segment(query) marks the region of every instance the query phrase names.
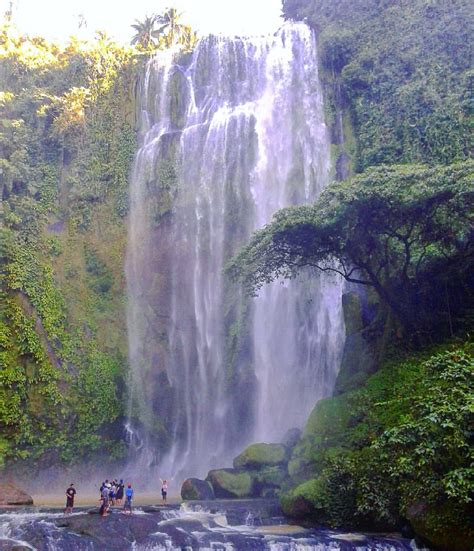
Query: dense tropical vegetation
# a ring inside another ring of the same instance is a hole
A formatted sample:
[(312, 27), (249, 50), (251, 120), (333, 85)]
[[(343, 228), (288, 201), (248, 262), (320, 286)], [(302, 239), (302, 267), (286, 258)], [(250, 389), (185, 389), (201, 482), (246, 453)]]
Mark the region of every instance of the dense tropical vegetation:
[(135, 138), (131, 120), (132, 105), (130, 97), (136, 63), (132, 49), (119, 46), (102, 33), (91, 44), (74, 39), (63, 48), (39, 38), (22, 36), (12, 26), (4, 26), (0, 36), (0, 59), (3, 88), (1, 99), (1, 188), (0, 329), (1, 339), (0, 404), (0, 459), (43, 458), (47, 450), (49, 461), (70, 460), (100, 448), (107, 454), (120, 452), (114, 423), (122, 412), (122, 391), (119, 384), (124, 375), (126, 350), (119, 335), (124, 332), (122, 263), (125, 238), (123, 222), (127, 207), (127, 177), (135, 146)]
[(177, 45), (186, 51), (192, 50), (197, 40), (197, 33), (188, 25), (181, 22), (182, 14), (178, 12), (175, 8), (168, 8), (163, 14), (147, 16), (143, 21), (137, 21), (131, 26), (136, 32), (131, 41), (132, 45), (136, 45), (144, 50), (149, 50), (166, 48), (170, 48)]
[(406, 528), (407, 518), (418, 533), (444, 549), (469, 549), (474, 536), (469, 520), (472, 507), (473, 457), (469, 434), (472, 417), (472, 344), (453, 344), (446, 347), (432, 348), (416, 355), (388, 363), (367, 381), (363, 387), (339, 396), (320, 401), (315, 407), (309, 419), (303, 436), (290, 462), (290, 472), (298, 485), (283, 497), (283, 506), (290, 515), (298, 517), (305, 516), (332, 526), (356, 526), (368, 529)]
[(73, 38), (64, 46), (20, 34), (9, 22), (0, 29), (0, 68), (3, 86), (0, 95), (0, 367), (0, 464), (20, 458), (39, 460), (35, 463), (80, 460), (94, 452), (113, 460), (123, 454), (123, 415), (127, 357), (124, 303), (125, 280), (123, 272), (128, 204), (128, 178), (135, 147), (135, 86), (149, 51), (178, 43), (178, 47), (187, 50), (196, 37), (188, 27), (179, 23), (179, 14), (169, 9), (163, 16), (146, 18), (143, 27), (161, 22), (159, 40), (139, 38), (137, 48), (120, 46), (100, 31), (92, 42)]
[(419, 334), (421, 341), (432, 330), (442, 331), (443, 324), (448, 335), (453, 333), (453, 327), (464, 323), (463, 308), (472, 278), (474, 254), (472, 234), (472, 214), (474, 210), (474, 162), (468, 161), (461, 164), (432, 168), (410, 165), (395, 165), (373, 168), (350, 180), (329, 186), (314, 205), (288, 208), (278, 212), (270, 224), (255, 234), (250, 244), (239, 254), (229, 269), (242, 279), (250, 292), (254, 292), (264, 284), (278, 277), (294, 277), (306, 266), (320, 271), (337, 273), (349, 282), (373, 287), (379, 297), (393, 312), (404, 331), (412, 338)]
[(413, 529), (431, 544), (443, 549), (472, 549), (474, 538), (471, 524), (473, 471), (471, 439), (473, 380), (472, 344), (469, 336), (473, 326), (473, 237), (472, 228), (474, 165), (468, 160), (472, 153), (472, 108), (470, 104), (473, 15), (469, 2), (374, 0), (369, 1), (283, 0), (285, 17), (305, 21), (318, 32), (322, 73), (332, 137), (336, 179), (345, 181), (331, 183), (315, 204), (281, 210), (267, 227), (255, 233), (251, 241), (229, 265), (228, 273), (241, 280), (251, 294), (273, 279), (296, 277), (301, 271), (334, 272), (354, 285), (345, 302), (346, 344), (335, 396), (317, 403), (290, 461), (291, 486), (281, 499), (287, 514), (339, 526)]
[(345, 107), (357, 139), (352, 143), (354, 168), (359, 171), (373, 165), (392, 163), (449, 163), (469, 157), (473, 147), (472, 118), (472, 36), (474, 29), (474, 17), (470, 0), (455, 0), (448, 2), (433, 0), (339, 0), (335, 3), (324, 0), (283, 0), (284, 17), (305, 21), (319, 32), (320, 55), (333, 123), (337, 125), (337, 105)]
[[(404, 528), (407, 522), (431, 543), (446, 549), (472, 549), (474, 538), (469, 522), (472, 505), (472, 380), (473, 274), (472, 211), (474, 166), (472, 160), (472, 56), (473, 12), (469, 0), (283, 0), (285, 18), (305, 21), (317, 31), (336, 179), (315, 204), (282, 210), (229, 265), (230, 274), (242, 280), (251, 294), (276, 277), (296, 277), (301, 270), (336, 272), (353, 285), (360, 309), (346, 315), (347, 344), (335, 396), (317, 403), (290, 461), (291, 486), (281, 500), (288, 514), (340, 526)], [(125, 285), (123, 270), (128, 204), (128, 175), (135, 148), (135, 87), (144, 62), (155, 49), (173, 47), (191, 50), (197, 37), (174, 8), (134, 23), (131, 47), (120, 46), (101, 32), (92, 43), (73, 39), (64, 47), (18, 33), (9, 23), (0, 30), (0, 236), (0, 466), (19, 460), (37, 460), (37, 465), (74, 461), (95, 453), (113, 459), (123, 454), (123, 421), (127, 360), (124, 313)], [(163, 193), (158, 212), (170, 212), (174, 195)], [(370, 356), (370, 370), (362, 364)], [(363, 355), (353, 342), (362, 343)]]

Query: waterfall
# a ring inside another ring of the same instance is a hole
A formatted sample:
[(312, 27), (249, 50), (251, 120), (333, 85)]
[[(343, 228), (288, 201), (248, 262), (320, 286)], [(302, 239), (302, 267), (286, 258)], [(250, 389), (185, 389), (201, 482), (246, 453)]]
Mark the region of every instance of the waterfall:
[(279, 441), (288, 429), (302, 426), (316, 400), (331, 393), (339, 363), (344, 334), (341, 307), (341, 281), (307, 273), (293, 281), (268, 285), (255, 301), (244, 296), (237, 284), (229, 282), (223, 272), (224, 265), (247, 241), (254, 230), (269, 222), (274, 212), (282, 207), (313, 202), (328, 181), (330, 170), (330, 144), (324, 118), (322, 92), (319, 82), (315, 38), (304, 24), (285, 24), (274, 36), (252, 39), (209, 37), (201, 40), (193, 54), (176, 59), (168, 52), (149, 61), (140, 94), (140, 146), (135, 159), (131, 183), (131, 208), (127, 259), (129, 354), (130, 367), (128, 436), (137, 462), (147, 468), (160, 464), (161, 471), (203, 476), (209, 467), (222, 466), (250, 441)]

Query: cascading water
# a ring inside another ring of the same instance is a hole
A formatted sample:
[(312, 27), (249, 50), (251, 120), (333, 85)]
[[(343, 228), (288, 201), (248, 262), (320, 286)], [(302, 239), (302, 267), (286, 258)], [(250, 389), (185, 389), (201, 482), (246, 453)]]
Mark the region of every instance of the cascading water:
[[(428, 551), (417, 547), (415, 542), (391, 536), (356, 534), (322, 529), (307, 530), (301, 527), (282, 524), (285, 520), (280, 516), (274, 516), (275, 502), (239, 501), (230, 502), (213, 502), (210, 511), (201, 504), (192, 505), (186, 504), (164, 508), (134, 508), (134, 514), (126, 517), (116, 511), (112, 511), (106, 520), (97, 515), (91, 515), (88, 507), (67, 516), (56, 510), (0, 510), (0, 549), (12, 551), (16, 549), (38, 551), (95, 551), (109, 549), (120, 551), (179, 551), (186, 549), (205, 551), (238, 551), (244, 549), (259, 551)], [(249, 518), (254, 519), (247, 524)]]
[[(344, 339), (339, 281), (308, 274), (290, 283), (269, 285), (255, 301), (250, 300), (223, 275), (223, 267), (255, 230), (271, 220), (273, 213), (282, 207), (313, 201), (327, 182), (330, 168), (328, 132), (325, 126), (314, 36), (304, 24), (290, 24), (270, 38), (247, 39), (209, 38), (201, 40), (189, 61), (154, 58), (149, 62), (142, 87), (140, 109), (141, 144), (135, 160), (131, 184), (130, 232), (127, 262), (130, 371), (130, 404), (128, 434), (138, 454), (134, 459), (148, 466), (160, 462), (162, 471), (203, 475), (210, 466), (222, 465), (251, 440), (277, 441), (293, 426), (302, 426), (316, 400), (331, 393)], [(165, 458), (157, 450), (169, 449)]]

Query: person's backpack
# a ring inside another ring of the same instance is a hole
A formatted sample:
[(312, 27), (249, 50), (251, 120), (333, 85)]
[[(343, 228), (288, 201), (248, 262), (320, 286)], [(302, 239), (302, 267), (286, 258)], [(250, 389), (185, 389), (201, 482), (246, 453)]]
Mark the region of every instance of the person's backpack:
[(127, 488), (126, 491), (126, 497), (128, 498), (132, 498), (133, 494), (133, 489), (131, 488)]

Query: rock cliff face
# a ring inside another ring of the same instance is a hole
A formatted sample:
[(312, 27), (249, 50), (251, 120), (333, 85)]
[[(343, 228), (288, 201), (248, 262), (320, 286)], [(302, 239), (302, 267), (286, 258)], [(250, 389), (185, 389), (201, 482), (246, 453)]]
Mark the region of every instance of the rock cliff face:
[(383, 315), (376, 321), (377, 313), (380, 309), (380, 305), (374, 301), (372, 294), (368, 294), (363, 290), (346, 292), (342, 298), (343, 311), (346, 335), (340, 369), (336, 380), (334, 392), (336, 394), (358, 387), (377, 369), (377, 355), (378, 343), (375, 334), (375, 325), (384, 326)]
[(35, 455), (27, 471), (66, 463), (99, 453), (104, 461), (123, 452), (123, 399), (127, 352), (124, 304), (125, 277), (123, 272), (126, 232), (128, 174), (135, 148), (133, 87), (138, 63), (131, 50), (122, 48), (106, 39), (93, 41), (86, 46), (74, 43), (62, 48), (41, 39), (17, 38), (7, 29), (1, 29), (0, 73), (8, 101), (0, 100), (2, 173), (0, 179), (0, 349), (2, 368), (0, 391), (0, 466)]
[(0, 485), (0, 506), (12, 506), (29, 505), (33, 505), (33, 498), (25, 492), (16, 486), (10, 483), (6, 483), (2, 482)]

